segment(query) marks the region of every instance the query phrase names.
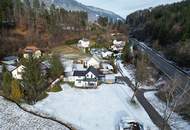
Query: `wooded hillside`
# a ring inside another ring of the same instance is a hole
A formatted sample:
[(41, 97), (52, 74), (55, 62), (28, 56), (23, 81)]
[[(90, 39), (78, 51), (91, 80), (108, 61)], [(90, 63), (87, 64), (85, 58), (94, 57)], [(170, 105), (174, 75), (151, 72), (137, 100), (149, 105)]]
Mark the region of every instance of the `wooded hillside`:
[(53, 5), (48, 9), (42, 1), (42, 3), (38, 0), (0, 0), (0, 56), (12, 53), (17, 52), (19, 48), (24, 47), (26, 44), (37, 43), (39, 47), (45, 47), (55, 45), (65, 39), (68, 38), (70, 33), (74, 34), (78, 34), (85, 31), (86, 29), (88, 18), (87, 13), (83, 12), (73, 11), (67, 11), (62, 8), (58, 9)]
[(184, 67), (190, 67), (190, 13), (190, 0), (186, 0), (179, 3), (175, 3), (170, 5), (160, 6), (154, 8), (138, 11), (128, 16), (126, 20), (130, 28), (130, 36), (135, 37), (140, 40), (151, 44), (149, 45), (156, 49), (163, 52), (167, 58), (176, 62), (179, 66)]

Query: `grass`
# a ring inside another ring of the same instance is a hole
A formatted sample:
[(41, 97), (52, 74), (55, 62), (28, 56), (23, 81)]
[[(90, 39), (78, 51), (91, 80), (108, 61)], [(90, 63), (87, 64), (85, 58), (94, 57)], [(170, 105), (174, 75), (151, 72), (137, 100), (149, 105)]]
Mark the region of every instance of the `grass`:
[(49, 89), (48, 92), (58, 92), (62, 91), (62, 89), (60, 85), (55, 85), (55, 86)]

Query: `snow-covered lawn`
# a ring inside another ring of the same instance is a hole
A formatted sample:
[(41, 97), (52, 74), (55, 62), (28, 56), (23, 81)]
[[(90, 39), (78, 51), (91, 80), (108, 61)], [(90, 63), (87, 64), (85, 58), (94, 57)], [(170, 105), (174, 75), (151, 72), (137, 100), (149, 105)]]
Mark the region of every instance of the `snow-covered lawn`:
[[(172, 128), (172, 130), (190, 130), (190, 123), (186, 122), (188, 121), (183, 120), (181, 116), (180, 117), (177, 113), (173, 113), (170, 119), (169, 118), (169, 123)], [(164, 102), (158, 99), (159, 98), (155, 96), (155, 92), (156, 94), (155, 90), (154, 92), (149, 92), (145, 93), (145, 96), (147, 99), (154, 107), (160, 114), (162, 116), (164, 115), (164, 111), (166, 107)]]
[(15, 104), (6, 100), (2, 97), (0, 97), (0, 130), (69, 130), (60, 124), (53, 121), (41, 118), (33, 115), (26, 112), (21, 109)]
[(98, 89), (88, 90), (72, 88), (69, 85), (66, 84), (62, 85), (63, 91), (56, 93), (49, 93), (49, 96), (45, 99), (39, 102), (34, 106), (33, 110), (42, 112), (50, 114), (60, 120), (68, 122), (75, 125), (82, 129), (87, 130), (114, 130), (118, 127), (118, 123), (121, 117), (124, 116), (135, 119), (143, 124), (145, 128), (149, 128), (152, 130), (157, 130), (157, 127), (154, 125), (142, 106), (139, 103), (135, 105), (130, 103), (130, 99), (133, 93), (131, 89), (127, 85), (119, 84), (105, 85), (101, 85)]

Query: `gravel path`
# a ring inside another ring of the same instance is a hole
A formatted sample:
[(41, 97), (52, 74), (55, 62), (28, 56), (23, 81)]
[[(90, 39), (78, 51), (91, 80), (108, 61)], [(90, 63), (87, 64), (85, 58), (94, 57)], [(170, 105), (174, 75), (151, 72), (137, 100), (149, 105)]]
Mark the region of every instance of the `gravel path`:
[(2, 97), (0, 97), (0, 130), (68, 130), (67, 128), (60, 124), (56, 122), (46, 119), (41, 118), (28, 113), (19, 108), (17, 105), (9, 101), (8, 101)]

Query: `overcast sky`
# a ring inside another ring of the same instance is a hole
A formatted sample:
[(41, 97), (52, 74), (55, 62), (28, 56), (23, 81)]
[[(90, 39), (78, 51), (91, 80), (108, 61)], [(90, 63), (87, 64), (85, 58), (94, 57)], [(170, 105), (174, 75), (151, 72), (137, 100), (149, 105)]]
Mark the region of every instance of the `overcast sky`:
[(137, 10), (152, 7), (163, 4), (172, 3), (179, 1), (182, 1), (180, 0), (76, 0), (84, 4), (93, 6), (108, 10), (112, 11), (118, 14), (124, 18), (129, 14)]

